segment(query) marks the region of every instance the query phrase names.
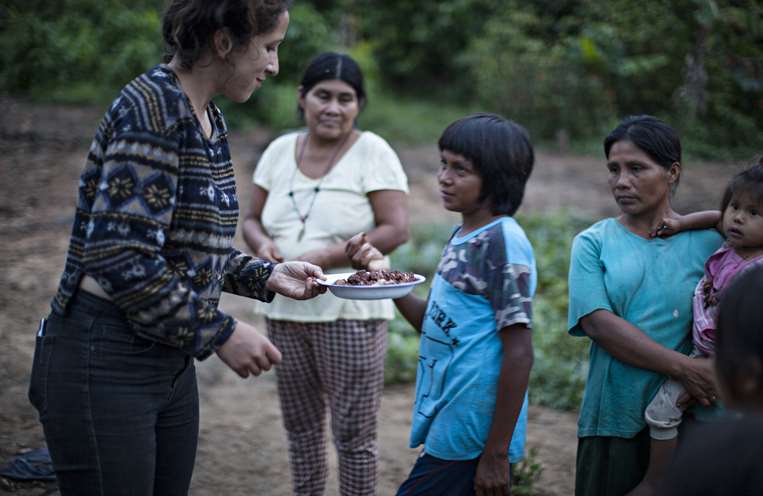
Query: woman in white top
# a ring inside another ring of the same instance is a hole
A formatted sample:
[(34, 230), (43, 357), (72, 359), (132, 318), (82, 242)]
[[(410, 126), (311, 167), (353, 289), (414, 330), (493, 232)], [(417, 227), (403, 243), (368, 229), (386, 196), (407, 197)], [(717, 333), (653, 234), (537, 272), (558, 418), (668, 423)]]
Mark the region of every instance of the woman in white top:
[[(344, 251), (345, 242), (357, 232), (366, 231), (369, 241), (387, 253), (406, 241), (409, 234), (407, 207), (407, 179), (398, 157), (386, 141), (372, 132), (356, 130), (355, 121), (366, 101), (361, 70), (353, 59), (344, 54), (322, 53), (308, 65), (299, 87), (298, 106), (307, 130), (281, 136), (269, 145), (256, 166), (250, 210), (244, 222), (244, 239), (258, 256), (276, 261), (299, 260), (312, 262), (330, 273), (351, 271), (351, 264)], [(259, 305), (254, 310), (265, 315), (269, 336), (283, 354), (283, 362), (276, 371), (284, 423), (288, 436), (294, 494), (323, 494), (327, 472), (325, 437), (326, 405), (330, 408), (332, 432), (338, 456), (341, 495), (375, 494), (377, 457), (376, 420), (382, 386), (388, 321), (394, 316), (390, 300), (359, 301), (339, 299), (328, 293), (308, 302), (294, 302), (277, 296), (269, 306)]]

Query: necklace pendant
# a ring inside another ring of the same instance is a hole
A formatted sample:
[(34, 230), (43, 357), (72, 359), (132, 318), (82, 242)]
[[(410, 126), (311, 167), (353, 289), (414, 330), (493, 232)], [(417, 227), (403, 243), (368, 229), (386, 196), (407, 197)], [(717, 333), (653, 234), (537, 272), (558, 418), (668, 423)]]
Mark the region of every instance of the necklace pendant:
[(297, 239), (298, 242), (302, 240), (304, 236), (305, 232), (305, 225), (306, 224), (302, 223), (302, 226), (298, 234)]

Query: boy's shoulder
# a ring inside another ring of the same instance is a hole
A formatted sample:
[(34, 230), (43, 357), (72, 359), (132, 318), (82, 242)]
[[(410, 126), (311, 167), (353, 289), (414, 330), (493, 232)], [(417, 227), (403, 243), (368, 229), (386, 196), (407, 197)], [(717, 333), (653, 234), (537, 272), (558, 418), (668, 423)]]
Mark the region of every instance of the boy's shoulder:
[(524, 231), (514, 218), (506, 216), (499, 219), (471, 234), (463, 237), (458, 237), (456, 233), (451, 239), (447, 248), (451, 251), (465, 251), (463, 258), (468, 258), (468, 265), (482, 265), (486, 263), (492, 266), (498, 266), (509, 263), (530, 265), (534, 259), (532, 246)]
[(534, 264), (534, 252), (533, 247), (522, 226), (512, 217), (503, 217), (499, 225), (501, 227), (493, 234), (496, 238), (502, 240), (502, 249), (507, 263), (517, 264), (530, 266)]

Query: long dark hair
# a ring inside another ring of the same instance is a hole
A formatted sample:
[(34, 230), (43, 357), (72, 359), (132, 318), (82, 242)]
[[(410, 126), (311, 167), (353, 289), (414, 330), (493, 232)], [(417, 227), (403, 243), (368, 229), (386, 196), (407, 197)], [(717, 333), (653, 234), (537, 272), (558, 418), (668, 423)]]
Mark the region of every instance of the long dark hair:
[(175, 56), (179, 57), (180, 65), (185, 69), (190, 69), (210, 46), (214, 33), (222, 28), (228, 31), (235, 48), (245, 45), (255, 36), (271, 31), (277, 24), (281, 14), (289, 9), (291, 0), (171, 0), (163, 16), (162, 31), (165, 47), (164, 61), (168, 62)]

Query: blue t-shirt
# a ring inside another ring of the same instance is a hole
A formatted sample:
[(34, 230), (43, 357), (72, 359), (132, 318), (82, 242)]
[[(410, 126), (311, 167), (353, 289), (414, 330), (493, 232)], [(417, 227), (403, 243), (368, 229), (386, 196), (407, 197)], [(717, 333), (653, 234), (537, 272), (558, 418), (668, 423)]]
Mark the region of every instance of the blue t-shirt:
[[(483, 451), (493, 420), (498, 379), (503, 355), (503, 347), (498, 332), (505, 327), (517, 324), (531, 325), (532, 312), (531, 301), (537, 282), (535, 262), (532, 247), (521, 227), (510, 217), (503, 217), (462, 237), (454, 236), (445, 248), (434, 278), (422, 327), (410, 447), (422, 445), (429, 455), (448, 460), (466, 460), (478, 457)], [(516, 423), (509, 449), (509, 459), (513, 464), (523, 457), (527, 416), (527, 398), (525, 390), (523, 407)]]
[[(569, 277), (569, 299), (568, 330), (572, 336), (585, 336), (580, 324), (581, 318), (599, 309), (610, 311), (638, 328), (662, 346), (685, 353), (691, 349), (692, 296), (695, 286), (703, 274), (704, 261), (722, 244), (722, 237), (714, 230), (686, 231), (665, 239), (645, 239), (631, 232), (617, 220), (610, 218), (598, 222), (576, 236), (572, 247)], [(631, 438), (645, 427), (644, 410), (665, 378), (660, 374), (623, 363), (591, 341), (589, 371), (578, 423), (578, 437), (609, 436)]]

